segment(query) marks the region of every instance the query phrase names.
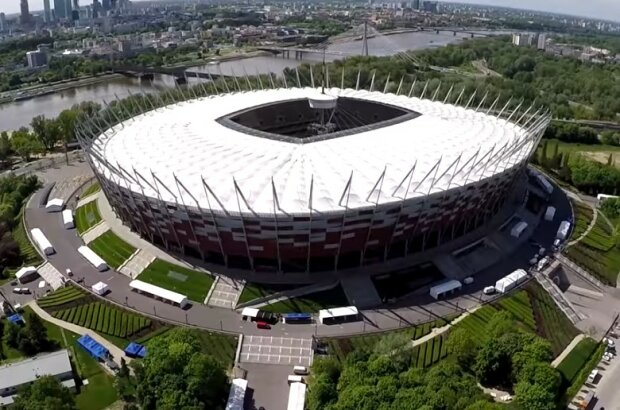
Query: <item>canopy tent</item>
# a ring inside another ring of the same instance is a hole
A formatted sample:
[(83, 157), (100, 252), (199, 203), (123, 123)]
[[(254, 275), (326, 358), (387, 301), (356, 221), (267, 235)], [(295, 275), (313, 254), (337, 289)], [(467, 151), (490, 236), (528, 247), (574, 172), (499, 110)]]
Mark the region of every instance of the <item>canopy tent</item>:
[(131, 342), (124, 350), (125, 354), (130, 357), (144, 358), (146, 356), (147, 352), (147, 348), (144, 346), (140, 344), (133, 342)]
[(100, 344), (87, 334), (86, 334), (82, 336), (77, 340), (79, 345), (83, 348), (93, 357), (97, 359), (103, 360), (110, 354), (107, 348)]
[(102, 295), (103, 295), (107, 292), (109, 288), (107, 284), (103, 282), (100, 281), (93, 285), (92, 286), (91, 288), (93, 292), (101, 296)]
[(232, 380), (231, 386), (228, 399), (225, 410), (243, 410), (244, 408), (245, 396), (248, 383), (246, 379), (237, 378)]
[(39, 228), (35, 228), (31, 230), (32, 239), (35, 243), (42, 252), (46, 255), (50, 255), (56, 252), (53, 247), (47, 238)]
[(23, 267), (16, 272), (15, 275), (16, 279), (22, 284), (30, 281), (34, 279), (37, 275), (37, 270), (36, 268), (32, 266), (27, 266), (29, 267)]
[(183, 309), (189, 302), (186, 296), (173, 291), (168, 290), (152, 284), (138, 280), (134, 280), (129, 283), (130, 288), (137, 291), (148, 294), (155, 297), (168, 301), (180, 306)]
[(7, 318), (10, 323), (17, 325), (25, 323), (24, 319), (23, 319), (22, 315), (18, 314), (13, 314)]
[(98, 255), (87, 246), (81, 246), (77, 249), (79, 253), (100, 272), (104, 271), (108, 269), (106, 262)]

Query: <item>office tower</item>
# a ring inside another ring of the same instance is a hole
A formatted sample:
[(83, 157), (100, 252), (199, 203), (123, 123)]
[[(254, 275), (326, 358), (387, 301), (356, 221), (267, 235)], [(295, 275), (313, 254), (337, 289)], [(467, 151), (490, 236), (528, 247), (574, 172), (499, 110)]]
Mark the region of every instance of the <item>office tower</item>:
[(44, 0), (44, 20), (47, 24), (48, 23), (52, 21), (52, 17), (50, 5), (50, 0)]
[(65, 16), (67, 19), (71, 19), (72, 17), (72, 7), (71, 0), (64, 0), (65, 6)]
[(415, 10), (420, 10), (420, 0), (413, 0), (412, 7)]
[(54, 0), (54, 10), (55, 18), (58, 19), (62, 19), (67, 17), (65, 2), (65, 0)]
[(118, 1), (116, 0), (111, 0), (111, 8), (112, 10), (116, 10)]
[(79, 10), (79, 0), (73, 0), (73, 10)]
[(0, 32), (2, 32), (6, 30), (7, 26), (5, 13), (1, 12), (0, 13)]
[(106, 12), (110, 10), (111, 8), (111, 0), (102, 0), (102, 9)]
[(48, 61), (47, 56), (47, 54), (41, 51), (30, 51), (26, 53), (29, 68), (33, 68), (40, 67), (46, 65)]
[(21, 24), (27, 24), (31, 21), (30, 17), (28, 0), (21, 0), (20, 3), (20, 20)]
[(92, 18), (98, 18), (100, 14), (101, 9), (101, 5), (99, 2), (99, 0), (93, 0), (92, 7)]

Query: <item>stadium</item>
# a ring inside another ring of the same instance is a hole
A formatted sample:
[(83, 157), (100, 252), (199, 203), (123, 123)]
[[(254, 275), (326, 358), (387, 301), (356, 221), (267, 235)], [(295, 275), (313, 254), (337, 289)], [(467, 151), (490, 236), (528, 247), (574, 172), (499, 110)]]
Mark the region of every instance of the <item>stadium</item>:
[(335, 88), (304, 88), (298, 87), (245, 91), (198, 97), (186, 97), (185, 101), (146, 108), (124, 120), (113, 117), (94, 119), (78, 129), (80, 142), (113, 210), (124, 223), (147, 240), (166, 249), (221, 266), (255, 272), (329, 272), (371, 266), (424, 252), (455, 240), (479, 228), (499, 213), (517, 184), (550, 119), (539, 110), (501, 107), (495, 102), (486, 109), (461, 96), (453, 103), (376, 91)]

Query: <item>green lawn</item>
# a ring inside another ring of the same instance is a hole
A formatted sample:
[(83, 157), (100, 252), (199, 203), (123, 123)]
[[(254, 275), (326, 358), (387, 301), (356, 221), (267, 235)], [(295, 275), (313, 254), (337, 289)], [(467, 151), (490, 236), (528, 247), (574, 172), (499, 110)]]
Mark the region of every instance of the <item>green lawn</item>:
[[(37, 266), (41, 264), (43, 260), (28, 238), (22, 219), (23, 207), (22, 210), (17, 218), (15, 227), (13, 229), (11, 235), (18, 245), (22, 262), (22, 266)], [(8, 269), (9, 273), (13, 274), (21, 267), (13, 267)]]
[[(72, 360), (76, 369), (80, 379), (88, 379), (89, 385), (80, 387), (80, 392), (76, 397), (76, 402), (80, 410), (98, 410), (106, 408), (117, 400), (117, 395), (113, 383), (113, 378), (106, 373), (96, 360), (91, 357), (86, 351), (77, 345), (77, 339), (81, 336), (46, 321), (43, 321), (48, 333), (49, 339), (57, 343), (60, 348), (66, 348), (71, 352)], [(31, 311), (27, 306), (25, 311)]]
[(46, 309), (51, 308), (75, 301), (80, 299), (87, 295), (87, 293), (81, 289), (77, 287), (69, 285), (63, 288), (61, 288), (37, 300), (39, 306)]
[(574, 245), (566, 248), (565, 255), (591, 273), (604, 283), (612, 286), (616, 286), (617, 277), (620, 270), (620, 251), (616, 246), (616, 241), (614, 237), (614, 230), (604, 217), (599, 216), (593, 228), (583, 240)]
[(431, 333), (432, 329), (444, 326), (458, 316), (456, 315), (443, 319), (439, 319), (416, 326), (385, 333), (376, 333), (364, 335), (340, 338), (331, 338), (325, 339), (331, 352), (340, 360), (344, 360), (349, 353), (353, 351), (358, 351), (371, 352), (378, 343), (383, 339), (391, 336), (395, 334), (401, 334), (406, 335), (407, 339), (416, 340)]
[(81, 195), (81, 198), (85, 198), (95, 193), (100, 191), (101, 189), (99, 182), (95, 182), (84, 190)]
[(204, 300), (214, 281), (213, 277), (205, 272), (197, 271), (175, 265), (166, 261), (156, 259), (139, 275), (138, 279), (185, 295), (190, 299), (203, 304)]
[(104, 260), (111, 268), (116, 269), (120, 266), (134, 253), (136, 249), (122, 240), (110, 230), (109, 230), (87, 245)]
[(102, 218), (101, 217), (97, 205), (97, 201), (92, 201), (83, 206), (76, 209), (75, 216), (75, 222), (76, 228), (79, 234), (83, 233), (100, 222)]
[(536, 328), (537, 334), (546, 339), (551, 343), (554, 355), (559, 355), (574, 338), (579, 332), (562, 311), (557, 306), (550, 295), (536, 282), (532, 282), (525, 287), (528, 293), (536, 322)]
[(574, 382), (580, 371), (596, 350), (599, 344), (594, 340), (590, 338), (584, 338), (577, 344), (557, 367), (557, 369), (568, 384), (572, 384)]
[(574, 225), (573, 230), (569, 239), (573, 240), (578, 238), (584, 233), (591, 222), (593, 217), (593, 211), (591, 207), (586, 204), (582, 202), (571, 199), (574, 215)]
[(347, 298), (341, 286), (339, 285), (331, 289), (317, 292), (271, 304), (261, 307), (262, 310), (278, 313), (314, 313), (320, 310), (335, 307), (349, 306)]
[(91, 303), (55, 311), (52, 315), (56, 318), (65, 321), (90, 329), (94, 330), (106, 337), (110, 336), (114, 338), (113, 342), (120, 347), (124, 348), (135, 334), (139, 333), (151, 328), (152, 324), (150, 319), (116, 307), (112, 305), (102, 302), (93, 302)]
[[(589, 144), (569, 143), (551, 139), (553, 140), (547, 140), (547, 156), (551, 157), (557, 144), (558, 153), (569, 153), (571, 156), (578, 153), (585, 156), (590, 159), (605, 163), (607, 162), (609, 154), (612, 154), (612, 159), (616, 164), (620, 163), (620, 147), (600, 144)], [(541, 150), (540, 145), (537, 151)]]
[(293, 289), (301, 286), (298, 285), (282, 284), (266, 284), (250, 283), (246, 283), (240, 296), (238, 302), (238, 304), (251, 301), (255, 299), (260, 298), (274, 294), (283, 291)]

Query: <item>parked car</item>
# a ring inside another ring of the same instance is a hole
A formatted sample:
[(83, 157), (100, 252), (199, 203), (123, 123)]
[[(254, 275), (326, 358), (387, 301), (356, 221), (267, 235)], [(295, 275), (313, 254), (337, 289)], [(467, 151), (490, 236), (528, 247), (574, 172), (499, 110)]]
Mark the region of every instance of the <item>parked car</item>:
[(257, 328), (262, 329), (271, 329), (271, 325), (269, 323), (262, 321), (257, 321), (256, 324)]
[(66, 269), (66, 275), (69, 277), (73, 277), (73, 273), (71, 269)]
[(612, 339), (605, 337), (607, 338), (603, 338), (603, 343), (607, 344), (607, 346), (612, 347), (616, 346), (615, 345), (615, 343)]
[(483, 289), (483, 293), (486, 295), (490, 295), (495, 293), (496, 291), (495, 287), (493, 286), (488, 286)]

